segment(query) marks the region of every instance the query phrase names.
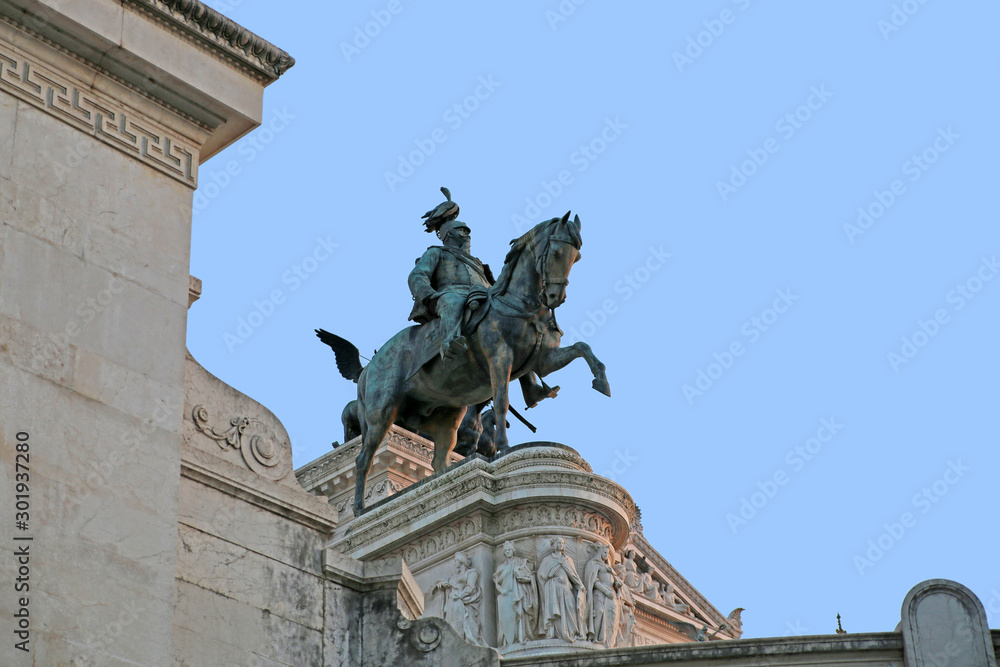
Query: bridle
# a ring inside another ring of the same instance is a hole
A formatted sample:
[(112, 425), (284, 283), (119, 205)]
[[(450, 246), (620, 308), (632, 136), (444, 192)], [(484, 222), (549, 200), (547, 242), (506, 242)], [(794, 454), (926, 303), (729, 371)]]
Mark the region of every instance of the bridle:
[[(541, 297), (550, 285), (560, 285), (565, 286), (569, 284), (568, 276), (564, 279), (550, 279), (548, 275), (548, 265), (553, 243), (564, 243), (579, 248), (578, 244), (572, 240), (564, 238), (557, 238), (554, 233), (547, 236), (545, 250), (541, 257), (536, 257), (535, 268), (541, 279), (541, 287), (535, 298), (529, 301), (523, 297), (509, 293), (499, 294), (491, 291), (491, 299), (506, 307), (505, 315), (526, 318), (532, 316), (542, 306)], [(537, 250), (538, 243), (534, 242), (521, 252), (530, 252), (534, 257)], [(523, 307), (519, 307), (509, 301), (510, 296), (523, 303)], [(553, 224), (558, 224), (559, 220), (557, 219)]]
[(562, 280), (558, 280), (550, 279), (548, 273), (548, 262), (553, 244), (560, 243), (571, 245), (577, 247), (573, 241), (567, 239), (557, 238), (553, 235), (548, 238), (546, 245), (545, 251), (538, 265), (538, 270), (542, 278), (542, 285), (539, 294), (540, 297), (550, 285), (558, 285), (567, 286), (569, 283), (568, 276)]

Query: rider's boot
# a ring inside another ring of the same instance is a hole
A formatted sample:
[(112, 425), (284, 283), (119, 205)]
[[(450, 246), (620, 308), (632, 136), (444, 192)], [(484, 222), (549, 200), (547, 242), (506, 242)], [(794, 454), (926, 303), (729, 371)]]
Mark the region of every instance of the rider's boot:
[(443, 344), (441, 350), (441, 355), (442, 359), (454, 359), (461, 353), (468, 350), (468, 346), (466, 338), (463, 336), (459, 336)]
[(526, 409), (534, 408), (542, 400), (546, 398), (556, 398), (560, 387), (549, 387), (543, 380), (539, 380), (540, 384), (533, 384), (527, 375), (522, 380), (522, 391), (526, 404)]

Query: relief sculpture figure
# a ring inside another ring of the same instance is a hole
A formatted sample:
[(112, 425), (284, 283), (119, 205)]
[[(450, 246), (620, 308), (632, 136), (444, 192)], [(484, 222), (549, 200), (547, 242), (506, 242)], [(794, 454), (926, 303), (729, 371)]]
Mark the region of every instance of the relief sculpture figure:
[(605, 544), (593, 544), (588, 547), (589, 559), (585, 568), (584, 579), (586, 602), (586, 637), (590, 641), (602, 644), (608, 648), (614, 647), (618, 632), (618, 590), (621, 586), (621, 581), (617, 579), (609, 562), (609, 547)]
[(498, 647), (503, 648), (515, 644), (522, 644), (532, 639), (538, 611), (538, 594), (535, 578), (526, 559), (517, 556), (514, 544), (508, 540), (503, 546), (503, 552), (506, 559), (496, 570), (493, 577), (497, 593), (498, 629), (497, 637)]
[(550, 551), (540, 562), (537, 574), (541, 596), (541, 605), (539, 617), (539, 635), (545, 638), (552, 639), (556, 638), (571, 642), (581, 638), (581, 620), (580, 598), (584, 588), (573, 561), (565, 552), (565, 539), (556, 537), (550, 541)]
[(616, 642), (616, 647), (626, 647), (635, 646), (637, 638), (635, 627), (636, 623), (635, 614), (635, 601), (632, 587), (628, 586), (626, 566), (624, 562), (619, 562), (614, 567), (615, 574), (621, 583), (618, 589), (619, 624)]
[(483, 595), (479, 572), (473, 568), (471, 559), (465, 552), (458, 552), (455, 556), (456, 573), (449, 579), (438, 581), (434, 587), (434, 591), (439, 591), (444, 595), (443, 618), (452, 625), (458, 633), (468, 641), (478, 645), (486, 645), (482, 632), (480, 613), (480, 605)]

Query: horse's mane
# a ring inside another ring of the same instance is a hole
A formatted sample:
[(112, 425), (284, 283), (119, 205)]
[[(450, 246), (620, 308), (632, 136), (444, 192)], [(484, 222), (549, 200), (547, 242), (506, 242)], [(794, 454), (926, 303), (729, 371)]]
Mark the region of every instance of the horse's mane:
[[(492, 289), (496, 293), (502, 295), (506, 293), (518, 258), (524, 250), (531, 248), (541, 239), (550, 233), (550, 228), (561, 220), (557, 217), (540, 222), (520, 237), (510, 242), (511, 247), (507, 254), (499, 277)], [(569, 226), (571, 242), (579, 248), (582, 244), (579, 228), (575, 224)]]

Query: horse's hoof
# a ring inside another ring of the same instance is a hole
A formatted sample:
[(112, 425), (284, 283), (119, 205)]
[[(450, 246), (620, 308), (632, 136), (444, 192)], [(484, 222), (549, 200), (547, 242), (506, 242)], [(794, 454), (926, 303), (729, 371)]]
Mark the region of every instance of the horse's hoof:
[(592, 383), (593, 388), (599, 392), (609, 397), (611, 396), (611, 391), (610, 386), (607, 380), (602, 378), (603, 379), (594, 379)]

